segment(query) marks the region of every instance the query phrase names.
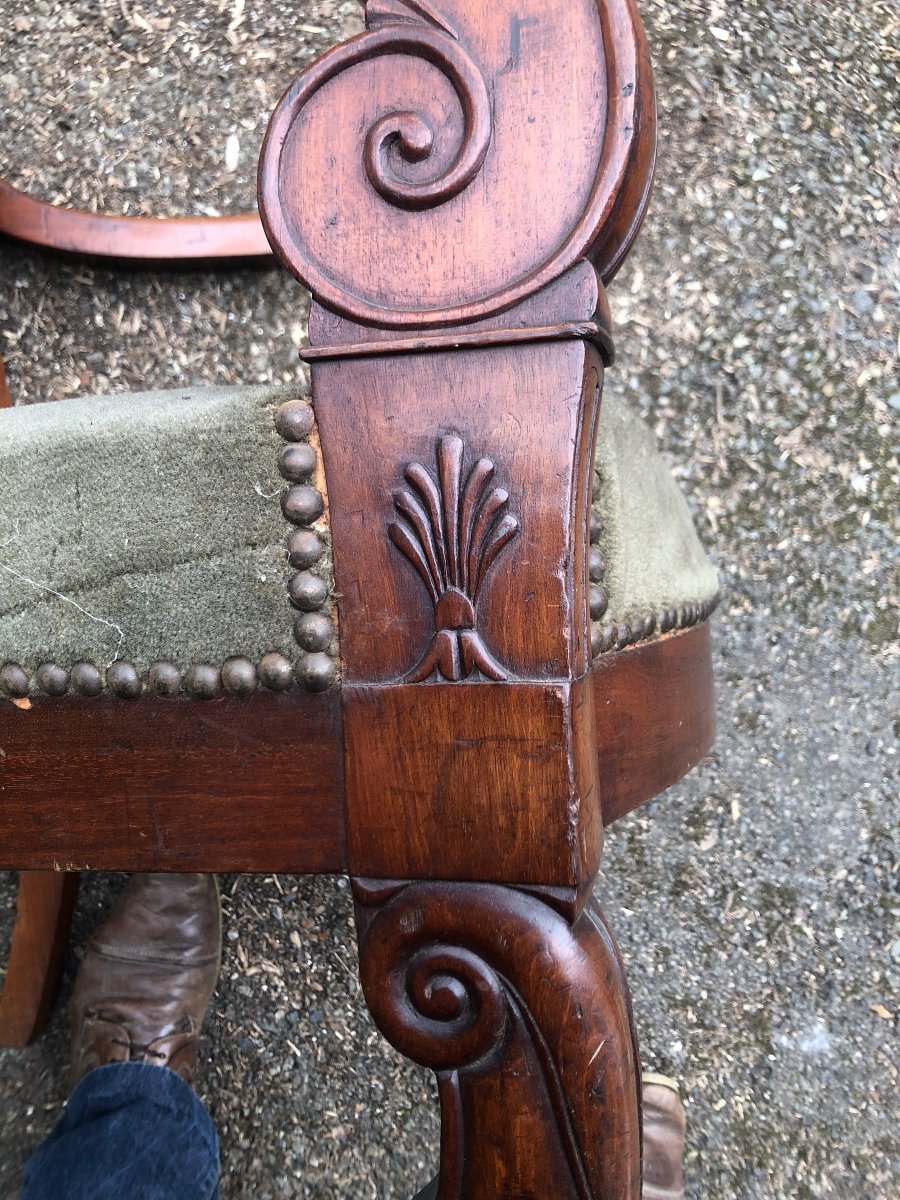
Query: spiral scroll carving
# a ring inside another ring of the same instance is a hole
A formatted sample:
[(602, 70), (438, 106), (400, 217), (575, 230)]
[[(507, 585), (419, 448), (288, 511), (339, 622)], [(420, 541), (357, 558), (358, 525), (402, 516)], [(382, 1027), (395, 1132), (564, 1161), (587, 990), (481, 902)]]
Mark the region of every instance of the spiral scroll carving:
[(542, 0), (493, 0), (486, 19), (484, 0), (369, 0), (367, 31), (323, 56), (288, 89), (272, 119), (260, 162), (259, 195), (263, 224), (276, 253), (322, 304), (356, 320), (392, 328), (423, 328), (474, 321), (502, 311), (554, 281), (583, 256), (592, 260), (603, 278), (620, 261), (640, 219), (649, 189), (654, 133), (652, 86), (634, 0), (569, 0), (565, 6), (549, 6)]
[(415, 889), (410, 889), (376, 916), (377, 961), (384, 974), (368, 988), (366, 974), (373, 975), (375, 960), (365, 955), (360, 968), (371, 1014), (388, 1038), (402, 1053), (434, 1071), (456, 1070), (486, 1055), (500, 1044), (508, 1018), (508, 998), (498, 972), (475, 949), (444, 939), (415, 904)]
[[(406, 182), (393, 171), (390, 159), (393, 150), (409, 163), (419, 163), (428, 159), (434, 151), (434, 134), (426, 119), (416, 112), (402, 111), (387, 114), (371, 128), (366, 138), (365, 159), (366, 173), (374, 188), (389, 203), (410, 208), (423, 208), (438, 205), (457, 195), (470, 184), (480, 169), (490, 143), (491, 127), (490, 103), (484, 79), (477, 67), (459, 45), (448, 36), (426, 28), (417, 28), (399, 37), (391, 30), (371, 31), (361, 37), (356, 53), (366, 60), (387, 53), (402, 53), (423, 58), (443, 72), (452, 82), (465, 118), (462, 143), (451, 166), (431, 181)], [(351, 57), (346, 66), (354, 65)]]
[[(474, 1190), (466, 1180), (489, 1160), (503, 1162), (504, 1194), (588, 1200), (638, 1195), (640, 1167), (637, 1089), (639, 1074), (627, 989), (615, 944), (603, 921), (587, 911), (573, 926), (539, 899), (512, 889), (482, 884), (434, 883), (410, 884), (363, 916), (360, 963), (362, 984), (372, 1015), (386, 1037), (404, 1054), (438, 1073), (444, 1128), (442, 1143), (453, 1151), (442, 1158), (439, 1200), (500, 1194), (483, 1185)], [(516, 1121), (490, 1125), (497, 1113), (516, 1113)], [(486, 1159), (478, 1148), (483, 1138), (491, 1141)], [(365, 897), (366, 883), (356, 880), (357, 894)]]
[[(385, 56), (420, 58), (440, 71), (452, 84), (464, 119), (461, 143), (451, 164), (434, 178), (418, 181), (405, 180), (393, 167), (394, 156), (412, 165), (424, 162), (434, 155), (436, 137), (425, 115), (411, 110), (394, 110), (379, 118), (366, 133), (363, 161), (371, 187), (388, 203), (408, 210), (439, 206), (462, 192), (478, 174), (490, 144), (492, 129), (491, 106), (486, 82), (478, 67), (457, 40), (451, 28), (428, 14), (435, 24), (420, 24), (404, 21), (369, 30), (327, 54), (300, 77), (281, 102), (280, 111), (300, 112), (320, 89), (346, 71)], [(420, 6), (410, 5), (410, 13), (422, 14)], [(266, 225), (266, 205), (260, 204)], [(270, 240), (275, 235), (267, 224)]]
[(290, 94), (292, 104), (299, 108), (309, 102), (314, 94), (344, 71), (387, 55), (418, 57), (440, 70), (453, 85), (464, 117), (463, 140), (450, 167), (432, 179), (414, 183), (403, 179), (395, 170), (391, 160), (393, 154), (409, 163), (423, 163), (434, 153), (434, 132), (423, 115), (407, 110), (390, 112), (375, 122), (366, 135), (364, 157), (365, 171), (373, 187), (389, 203), (410, 209), (431, 207), (447, 201), (466, 188), (480, 169), (490, 143), (492, 125), (489, 98), (485, 81), (474, 62), (448, 32), (427, 26), (388, 26), (368, 31), (322, 58), (299, 82)]
[(507, 1000), (502, 984), (495, 971), (482, 958), (463, 947), (421, 940), (401, 928), (397, 928), (391, 955), (396, 968), (390, 974), (388, 988), (378, 996), (376, 1020), (384, 1021), (394, 1045), (402, 1052), (435, 1071), (448, 1070), (465, 1066), (489, 1053), (499, 1044), (506, 1026)]

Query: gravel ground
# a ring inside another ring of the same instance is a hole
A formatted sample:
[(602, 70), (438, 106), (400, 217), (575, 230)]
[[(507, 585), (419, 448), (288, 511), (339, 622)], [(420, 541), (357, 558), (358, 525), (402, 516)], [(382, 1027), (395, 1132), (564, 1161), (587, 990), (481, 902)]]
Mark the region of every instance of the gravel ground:
[[(896, 295), (896, 8), (880, 1), (642, 0), (657, 71), (662, 135), (656, 199), (638, 247), (611, 291), (620, 360), (607, 382), (639, 403), (671, 457), (722, 573), (726, 597), (716, 621), (721, 730), (714, 752), (688, 780), (610, 830), (599, 893), (619, 936), (630, 971), (646, 1064), (682, 1079), (690, 1118), (689, 1197), (887, 1199), (896, 1195), (900, 1155), (896, 1133), (900, 940), (897, 919), (897, 438), (896, 334), (889, 305)], [(141, 212), (234, 211), (252, 203), (252, 167), (265, 113), (298, 64), (359, 19), (355, 6), (323, 0), (33, 3), (0, 0), (0, 172), (52, 198)], [(437, 1122), (428, 1079), (395, 1056), (374, 1031), (358, 994), (348, 892), (343, 880), (239, 877), (225, 881), (226, 960), (209, 1029), (204, 1089), (222, 1136), (226, 1198), (411, 1195), (436, 1164)], [(0, 245), (0, 336), (14, 394), (23, 403), (94, 391), (195, 382), (291, 380), (296, 374), (306, 298), (278, 272), (115, 274)], [(0, 1194), (14, 1195), (20, 1163), (57, 1117), (64, 1095), (66, 1000), (77, 959), (73, 949), (64, 993), (47, 1037), (26, 1052), (0, 1054)], [(81, 944), (121, 881), (101, 875), (84, 885), (73, 946)]]

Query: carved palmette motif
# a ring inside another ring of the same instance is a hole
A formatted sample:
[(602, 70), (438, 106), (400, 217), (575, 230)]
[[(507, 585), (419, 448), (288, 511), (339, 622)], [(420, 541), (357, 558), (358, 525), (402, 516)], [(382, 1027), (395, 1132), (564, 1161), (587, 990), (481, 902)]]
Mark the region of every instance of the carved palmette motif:
[(477, 671), (491, 680), (506, 680), (507, 672), (488, 650), (476, 628), (477, 604), (491, 565), (519, 530), (517, 518), (508, 512), (509, 496), (505, 488), (489, 486), (496, 470), (489, 458), (479, 458), (463, 483), (464, 443), (457, 435), (442, 436), (437, 447), (437, 479), (420, 463), (409, 464), (404, 475), (411, 488), (395, 491), (394, 504), (400, 519), (389, 524), (390, 539), (420, 575), (434, 606), (435, 635), (430, 647), (418, 665), (406, 676), (406, 682), (421, 682), (436, 673), (448, 681), (459, 681)]

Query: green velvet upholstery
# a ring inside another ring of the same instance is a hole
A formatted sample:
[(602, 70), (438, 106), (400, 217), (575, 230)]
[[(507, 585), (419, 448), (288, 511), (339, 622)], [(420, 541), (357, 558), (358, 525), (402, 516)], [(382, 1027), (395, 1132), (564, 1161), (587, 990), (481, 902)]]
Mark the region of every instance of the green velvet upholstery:
[(255, 659), (271, 649), (295, 655), (290, 609), (286, 597), (285, 522), (281, 512), (277, 456), (282, 443), (273, 425), (274, 410), (297, 389), (208, 389), (80, 398), (0, 412), (0, 476), (5, 482), (0, 516), (0, 660), (18, 661), (28, 672), (47, 660), (66, 667), (82, 659), (102, 665), (120, 657), (144, 671), (154, 660), (218, 663), (236, 653)]
[(593, 506), (603, 525), (599, 543), (606, 561), (603, 582), (610, 600), (606, 618), (618, 622), (687, 605), (702, 606), (715, 599), (718, 579), (699, 542), (686, 502), (655, 445), (652, 433), (629, 406), (610, 394), (603, 400), (596, 463), (601, 485)]
[[(0, 411), (0, 663), (18, 663), (31, 678), (39, 665), (50, 661), (66, 669), (83, 659), (104, 669), (116, 658), (132, 663), (140, 674), (160, 658), (184, 668), (196, 662), (218, 665), (234, 654), (256, 661), (275, 650), (295, 661), (300, 653), (292, 635), (293, 613), (284, 590), (290, 573), (284, 549), (288, 528), (280, 508), (281, 481), (275, 463), (282, 444), (272, 418), (278, 405), (301, 394), (297, 388), (192, 389), (77, 399)], [(600, 518), (599, 545), (607, 559), (602, 582), (608, 594), (607, 621), (621, 622), (666, 608), (708, 603), (716, 592), (716, 578), (699, 544), (684, 501), (640, 420), (619, 400), (604, 401), (597, 463), (601, 481), (594, 509)], [(313, 569), (328, 578), (328, 554)]]

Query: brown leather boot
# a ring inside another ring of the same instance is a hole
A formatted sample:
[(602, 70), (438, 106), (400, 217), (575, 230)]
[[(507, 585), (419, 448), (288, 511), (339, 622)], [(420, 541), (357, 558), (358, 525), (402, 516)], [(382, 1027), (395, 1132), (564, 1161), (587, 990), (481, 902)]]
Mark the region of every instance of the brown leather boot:
[(90, 940), (77, 976), (73, 1000), (71, 1067), (73, 1087), (90, 1069), (114, 1062), (137, 1061), (169, 1067), (192, 1086), (196, 1072), (198, 1035), (217, 980), (221, 946), (220, 905), (215, 876), (202, 874), (134, 874), (103, 925)]
[(684, 1200), (683, 1168), (686, 1122), (685, 1112), (679, 1097), (677, 1083), (667, 1077), (646, 1072), (643, 1076), (643, 1120), (644, 1154), (642, 1200)]

